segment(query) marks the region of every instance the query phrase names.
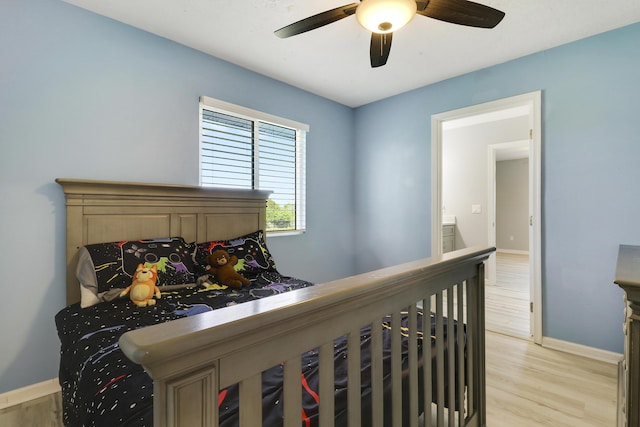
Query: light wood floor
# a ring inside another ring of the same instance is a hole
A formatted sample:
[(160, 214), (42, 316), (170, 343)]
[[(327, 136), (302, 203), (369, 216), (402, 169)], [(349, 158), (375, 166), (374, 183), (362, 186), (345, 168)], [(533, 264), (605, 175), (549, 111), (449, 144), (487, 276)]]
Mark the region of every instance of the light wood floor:
[(486, 324), (487, 422), (489, 427), (535, 427), (539, 426), (570, 427), (614, 427), (616, 423), (617, 366), (544, 348), (535, 344), (530, 340), (529, 309), (529, 262), (528, 255), (496, 253), (496, 285), (487, 285), (485, 291)]
[(497, 333), (487, 332), (486, 343), (487, 423), (489, 427), (534, 427), (543, 426), (566, 427), (614, 427), (616, 423), (617, 370), (615, 365), (544, 348), (535, 344), (531, 340), (520, 339)]
[(491, 331), (498, 332), (514, 336), (527, 338), (531, 337), (530, 328), (530, 313), (529, 303), (530, 299), (529, 260), (528, 255), (502, 253), (498, 252), (496, 256), (496, 284), (487, 284), (485, 291), (486, 328)]

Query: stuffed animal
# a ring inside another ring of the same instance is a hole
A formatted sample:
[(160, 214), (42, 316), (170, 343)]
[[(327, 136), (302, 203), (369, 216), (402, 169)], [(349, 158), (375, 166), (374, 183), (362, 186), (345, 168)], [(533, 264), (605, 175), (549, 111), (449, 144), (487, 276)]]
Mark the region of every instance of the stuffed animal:
[(207, 267), (208, 272), (216, 277), (219, 284), (221, 284), (235, 288), (241, 288), (243, 284), (246, 285), (250, 284), (250, 281), (235, 271), (234, 267), (238, 262), (237, 256), (231, 256), (224, 250), (217, 250), (206, 257)]
[(161, 295), (159, 288), (156, 286), (157, 278), (157, 267), (155, 264), (151, 267), (146, 267), (142, 264), (139, 264), (134, 275), (131, 285), (121, 292), (120, 296), (122, 297), (129, 293), (131, 301), (139, 307), (151, 306), (156, 304), (156, 302), (153, 298), (155, 293), (155, 298), (159, 299)]

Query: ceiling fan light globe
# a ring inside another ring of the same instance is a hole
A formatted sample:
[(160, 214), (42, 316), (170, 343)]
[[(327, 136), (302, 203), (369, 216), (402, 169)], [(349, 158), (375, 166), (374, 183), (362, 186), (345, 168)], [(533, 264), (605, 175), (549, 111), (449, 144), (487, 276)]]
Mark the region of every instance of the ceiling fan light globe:
[(356, 10), (356, 17), (361, 26), (372, 32), (384, 34), (398, 30), (412, 20), (416, 13), (417, 7), (415, 0), (363, 0), (358, 6)]

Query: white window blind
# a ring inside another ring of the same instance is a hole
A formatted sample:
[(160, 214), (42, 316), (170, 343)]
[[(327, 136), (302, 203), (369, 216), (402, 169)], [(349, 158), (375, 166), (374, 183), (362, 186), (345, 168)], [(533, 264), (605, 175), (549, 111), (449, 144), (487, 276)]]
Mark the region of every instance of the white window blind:
[(201, 185), (237, 188), (252, 188), (272, 191), (267, 207), (267, 231), (301, 231), (305, 229), (305, 150), (307, 125), (230, 104), (207, 97), (201, 97), (200, 102), (201, 143), (200, 148)]

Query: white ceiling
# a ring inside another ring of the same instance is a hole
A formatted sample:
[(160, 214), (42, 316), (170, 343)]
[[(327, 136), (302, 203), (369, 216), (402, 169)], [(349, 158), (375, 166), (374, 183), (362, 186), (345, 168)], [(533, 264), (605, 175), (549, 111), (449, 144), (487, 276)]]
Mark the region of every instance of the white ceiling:
[(475, 0), (507, 13), (504, 19), (495, 29), (477, 29), (442, 22), (418, 15), (405, 27), (394, 33), (391, 53), (386, 66), (370, 69), (369, 56), (370, 32), (360, 27), (354, 15), (307, 33), (284, 39), (277, 38), (273, 33), (278, 28), (320, 12), (350, 3), (353, 0), (64, 0), (70, 3), (188, 46), (238, 65), (346, 105), (355, 107), (456, 76), (640, 21), (640, 0)]

